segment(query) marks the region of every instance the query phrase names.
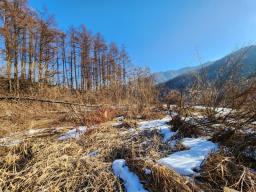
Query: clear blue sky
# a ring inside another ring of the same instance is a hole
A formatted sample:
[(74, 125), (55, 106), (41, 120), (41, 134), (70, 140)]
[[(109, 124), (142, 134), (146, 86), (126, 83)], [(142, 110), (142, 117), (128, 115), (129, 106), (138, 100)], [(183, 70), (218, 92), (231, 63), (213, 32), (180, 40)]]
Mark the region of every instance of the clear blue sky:
[(41, 10), (46, 6), (49, 12), (55, 16), (58, 26), (64, 30), (71, 25), (78, 26), (84, 23), (92, 33), (101, 32), (107, 42), (113, 41), (120, 45), (124, 44), (134, 64), (142, 66), (147, 66), (153, 71), (164, 71), (170, 69), (176, 69), (188, 66), (196, 65), (200, 62), (204, 62), (217, 59), (236, 49), (250, 44), (254, 44), (256, 40), (256, 0), (28, 0), (31, 7), (37, 10)]

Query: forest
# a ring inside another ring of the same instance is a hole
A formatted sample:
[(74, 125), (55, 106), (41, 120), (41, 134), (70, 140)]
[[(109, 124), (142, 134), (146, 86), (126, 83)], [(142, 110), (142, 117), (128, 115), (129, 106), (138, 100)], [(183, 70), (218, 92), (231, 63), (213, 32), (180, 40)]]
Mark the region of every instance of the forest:
[[(119, 102), (131, 92), (138, 87), (145, 87), (146, 83), (148, 87), (152, 87), (153, 82), (147, 69), (133, 67), (123, 44), (120, 48), (114, 43), (106, 43), (103, 37), (100, 33), (92, 34), (83, 24), (79, 27), (70, 27), (67, 32), (62, 31), (57, 28), (53, 17), (45, 13), (38, 13), (28, 8), (26, 0), (13, 1), (4, 1), (0, 1), (0, 21), (2, 26), (0, 31), (1, 45), (1, 57), (5, 64), (2, 68), (2, 72), (1, 87), (10, 94), (21, 94), (26, 95), (43, 93), (46, 89), (57, 88), (69, 93), (74, 94), (87, 94), (87, 102), (95, 102), (95, 95), (104, 94), (105, 98), (109, 98), (108, 103), (110, 100)], [(96, 93), (91, 97), (88, 96), (92, 92)]]

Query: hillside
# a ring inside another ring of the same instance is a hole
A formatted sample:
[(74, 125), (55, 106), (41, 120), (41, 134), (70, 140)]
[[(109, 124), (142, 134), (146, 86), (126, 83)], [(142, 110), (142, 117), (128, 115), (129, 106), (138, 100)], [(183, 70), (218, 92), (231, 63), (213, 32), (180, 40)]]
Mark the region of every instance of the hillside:
[(153, 73), (153, 75), (154, 79), (157, 84), (164, 83), (174, 78), (183, 74), (189, 73), (199, 69), (203, 67), (203, 66), (207, 66), (213, 63), (211, 62), (207, 62), (201, 65), (193, 66), (189, 67), (185, 67), (177, 70), (171, 70), (159, 72)]
[[(222, 58), (211, 63), (211, 64), (195, 70), (187, 72), (177, 76), (166, 82), (161, 84), (161, 87), (172, 89), (183, 89), (187, 88), (192, 85), (196, 78), (196, 75), (201, 74), (205, 74), (207, 80), (213, 81), (219, 78), (223, 80), (227, 79), (229, 77), (235, 72), (237, 77), (244, 77), (246, 78), (250, 76), (255, 74), (256, 70), (256, 46), (248, 46), (250, 47), (245, 47), (238, 50)], [(220, 73), (222, 74), (220, 78)]]

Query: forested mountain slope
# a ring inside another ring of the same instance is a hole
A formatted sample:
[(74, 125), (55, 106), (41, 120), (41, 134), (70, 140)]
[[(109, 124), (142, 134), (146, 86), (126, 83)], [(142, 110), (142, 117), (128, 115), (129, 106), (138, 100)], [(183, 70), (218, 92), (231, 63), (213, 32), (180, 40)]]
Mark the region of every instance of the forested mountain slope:
[(165, 88), (174, 89), (184, 89), (190, 87), (195, 81), (198, 76), (204, 76), (206, 81), (213, 81), (220, 78), (223, 80), (227, 79), (232, 76), (234, 76), (237, 78), (242, 77), (246, 78), (255, 75), (256, 69), (256, 46), (248, 46), (250, 47), (245, 47), (238, 50), (220, 59), (213, 62), (209, 65), (204, 66), (196, 70), (190, 71), (177, 76), (166, 82), (161, 84), (160, 86)]

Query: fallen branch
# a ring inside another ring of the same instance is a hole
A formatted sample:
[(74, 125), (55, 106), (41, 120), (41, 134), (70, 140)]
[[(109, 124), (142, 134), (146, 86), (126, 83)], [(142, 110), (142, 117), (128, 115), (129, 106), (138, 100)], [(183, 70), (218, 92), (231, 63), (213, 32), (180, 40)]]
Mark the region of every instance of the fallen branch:
[(40, 99), (28, 97), (18, 97), (8, 96), (6, 97), (0, 97), (0, 101), (3, 100), (12, 100), (23, 101), (27, 101), (40, 102), (45, 103), (58, 104), (78, 106), (87, 107), (100, 107), (103, 105), (90, 105), (75, 103), (73, 103), (65, 101), (59, 101), (43, 99)]

